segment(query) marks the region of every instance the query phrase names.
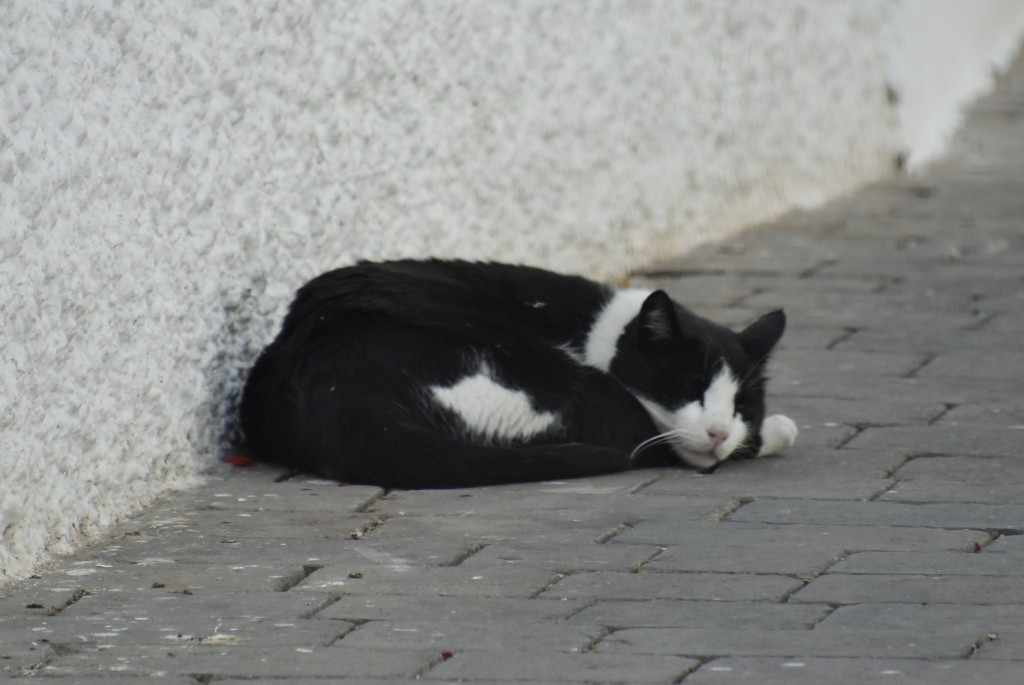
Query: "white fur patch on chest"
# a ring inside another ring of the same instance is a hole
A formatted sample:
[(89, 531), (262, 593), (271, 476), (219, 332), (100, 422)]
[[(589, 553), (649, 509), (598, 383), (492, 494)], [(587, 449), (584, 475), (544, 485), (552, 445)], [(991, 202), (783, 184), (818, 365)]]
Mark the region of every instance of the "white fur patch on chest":
[(551, 412), (539, 412), (534, 409), (527, 394), (522, 391), (506, 387), (497, 382), (485, 365), (477, 374), (465, 377), (451, 386), (433, 386), (428, 389), (435, 401), (458, 416), (470, 432), (483, 437), (502, 440), (527, 439), (548, 430), (558, 422), (558, 415)]

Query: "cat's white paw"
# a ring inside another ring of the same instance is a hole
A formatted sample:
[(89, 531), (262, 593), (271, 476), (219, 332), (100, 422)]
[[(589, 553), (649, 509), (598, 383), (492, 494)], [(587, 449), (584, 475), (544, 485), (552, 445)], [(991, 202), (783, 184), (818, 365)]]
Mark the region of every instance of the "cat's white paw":
[(783, 415), (772, 415), (764, 419), (761, 429), (762, 446), (757, 456), (778, 455), (793, 445), (800, 431), (794, 421)]

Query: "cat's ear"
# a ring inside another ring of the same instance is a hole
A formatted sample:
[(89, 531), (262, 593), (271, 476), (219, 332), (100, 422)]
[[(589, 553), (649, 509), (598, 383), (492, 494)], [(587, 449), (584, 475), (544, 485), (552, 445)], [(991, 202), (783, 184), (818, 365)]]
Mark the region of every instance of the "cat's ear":
[(762, 361), (767, 358), (770, 353), (782, 336), (786, 325), (786, 316), (782, 309), (768, 313), (762, 316), (742, 331), (739, 335), (741, 343), (745, 351), (756, 361)]
[(674, 303), (668, 295), (662, 290), (657, 290), (650, 294), (644, 301), (637, 319), (639, 332), (642, 339), (646, 341), (657, 342), (666, 342), (678, 340), (682, 335)]

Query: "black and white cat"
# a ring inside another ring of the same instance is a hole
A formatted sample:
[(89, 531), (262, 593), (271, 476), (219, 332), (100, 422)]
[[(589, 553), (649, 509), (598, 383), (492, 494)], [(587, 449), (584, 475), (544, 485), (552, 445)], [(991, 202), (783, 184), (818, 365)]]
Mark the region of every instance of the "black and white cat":
[(395, 488), (456, 487), (589, 476), (640, 467), (683, 464), (706, 470), (730, 457), (778, 454), (794, 443), (798, 428), (787, 416), (764, 416), (765, 362), (786, 327), (782, 310), (766, 314), (738, 334), (695, 315), (659, 290), (614, 289), (586, 279), (523, 266), (434, 260), (363, 263), (322, 274), (299, 290), (277, 338), (262, 353), (250, 373), (242, 398), (241, 421), (252, 457), (333, 479)]

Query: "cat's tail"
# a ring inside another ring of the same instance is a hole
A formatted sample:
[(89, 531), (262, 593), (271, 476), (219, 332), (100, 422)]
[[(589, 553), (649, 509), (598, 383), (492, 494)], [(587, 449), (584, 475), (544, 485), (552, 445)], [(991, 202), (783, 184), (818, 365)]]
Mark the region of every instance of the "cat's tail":
[(588, 477), (625, 471), (633, 467), (628, 453), (614, 448), (577, 443), (513, 446), (489, 446), (475, 445), (426, 430), (391, 425), (387, 431), (377, 434), (372, 443), (338, 445), (293, 445), (291, 450), (266, 450), (269, 445), (250, 440), (249, 451), (254, 458), (335, 480), (356, 484), (375, 485), (390, 489), (455, 488)]
[(370, 478), (375, 484), (399, 489), (471, 487), (510, 483), (569, 479), (596, 476), (629, 470), (632, 466), (629, 453), (610, 447), (576, 443), (511, 446), (483, 446), (460, 441), (443, 435), (422, 430), (406, 429), (396, 436), (398, 442), (406, 443), (388, 455), (380, 454), (367, 465), (372, 471)]

